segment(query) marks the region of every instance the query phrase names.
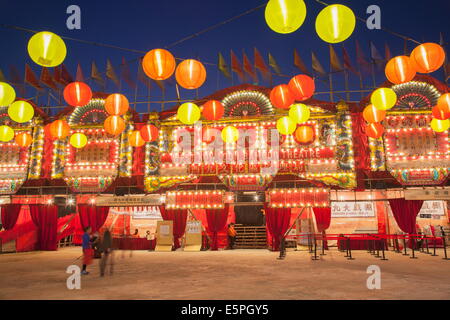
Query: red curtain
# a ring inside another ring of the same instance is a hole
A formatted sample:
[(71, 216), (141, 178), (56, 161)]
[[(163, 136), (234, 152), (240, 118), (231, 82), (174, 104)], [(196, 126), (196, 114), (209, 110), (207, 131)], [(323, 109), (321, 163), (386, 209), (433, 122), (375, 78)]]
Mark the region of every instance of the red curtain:
[(313, 210), (315, 216), (318, 232), (321, 233), (327, 229), (329, 228), (331, 220), (331, 207), (314, 207)]
[(33, 222), (38, 229), (37, 250), (56, 250), (57, 246), (57, 231), (58, 207), (55, 205), (31, 204), (33, 205), (29, 205), (31, 217)]
[(280, 249), (280, 243), (282, 236), (288, 231), (291, 214), (291, 208), (270, 208), (266, 203), (265, 208), (266, 224), (267, 228), (270, 233), (272, 237), (272, 249), (276, 251)]
[(78, 204), (78, 211), (80, 219), (81, 226), (83, 229), (89, 226), (92, 230), (92, 232), (96, 232), (102, 227), (106, 220), (109, 212), (109, 207), (105, 206), (95, 206), (83, 204)]
[(2, 225), (5, 230), (11, 230), (16, 224), (21, 208), (21, 204), (6, 204), (1, 206), (1, 221)]
[(207, 227), (207, 231), (212, 234), (211, 242), (211, 250), (218, 250), (219, 243), (218, 242), (218, 233), (222, 231), (227, 227), (228, 211), (228, 204), (225, 204), (224, 209), (206, 209)]
[(423, 204), (423, 200), (405, 200), (403, 197), (398, 199), (389, 199), (389, 203), (393, 214), (396, 221), (398, 225), (402, 231), (413, 235), (416, 231), (416, 218)]
[(184, 235), (186, 227), (187, 219), (187, 210), (166, 210), (164, 206), (160, 206), (161, 217), (162, 216), (164, 220), (169, 220), (173, 221), (173, 227), (174, 245), (173, 250), (180, 248), (180, 238)]

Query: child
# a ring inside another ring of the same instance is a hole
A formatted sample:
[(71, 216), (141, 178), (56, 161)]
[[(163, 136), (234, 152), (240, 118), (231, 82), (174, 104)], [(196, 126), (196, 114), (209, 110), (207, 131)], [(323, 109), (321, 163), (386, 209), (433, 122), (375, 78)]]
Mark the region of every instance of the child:
[(82, 237), (82, 241), (83, 259), (83, 263), (81, 275), (86, 275), (90, 273), (86, 271), (86, 269), (87, 265), (91, 264), (93, 254), (93, 250), (91, 247), (91, 236), (90, 238), (91, 227), (87, 226), (84, 230), (85, 231)]

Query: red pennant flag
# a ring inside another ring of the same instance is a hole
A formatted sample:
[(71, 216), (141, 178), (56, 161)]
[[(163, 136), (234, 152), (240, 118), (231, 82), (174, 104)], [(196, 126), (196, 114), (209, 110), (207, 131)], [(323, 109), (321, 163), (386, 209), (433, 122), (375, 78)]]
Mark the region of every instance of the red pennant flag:
[(246, 55), (247, 54), (243, 53), (243, 68), (246, 73), (251, 76), (254, 82), (257, 82), (257, 76), (255, 71), (250, 61)]
[(84, 82), (84, 76), (80, 65), (78, 62), (76, 76), (76, 81), (79, 82)]
[(244, 79), (244, 75), (241, 63), (240, 62), (232, 50), (231, 51), (231, 65), (232, 71), (238, 74), (240, 80), (243, 81)]
[(45, 67), (42, 67), (40, 78), (41, 83), (45, 84), (48, 87), (56, 91), (58, 89), (56, 84), (53, 79), (52, 75), (50, 73), (49, 69)]
[(40, 86), (39, 81), (33, 71), (29, 66), (27, 63), (25, 66), (25, 82), (29, 84), (39, 90), (44, 89)]
[(254, 60), (255, 68), (259, 70), (260, 71), (262, 75), (266, 80), (270, 78), (270, 71), (264, 60), (257, 49), (255, 47), (254, 49)]
[(358, 74), (357, 73), (356, 69), (352, 66), (350, 59), (350, 58), (345, 47), (342, 47), (343, 57), (344, 67), (345, 69), (350, 71), (356, 74)]
[(60, 74), (61, 84), (66, 85), (73, 82), (73, 78), (68, 71), (64, 64), (62, 64), (60, 69), (61, 73)]
[(309, 71), (304, 63), (301, 58), (297, 51), (297, 49), (294, 49), (294, 66), (296, 67), (303, 73), (310, 76), (312, 75), (310, 71)]
[(131, 74), (127, 63), (124, 58), (122, 58), (121, 71), (121, 75), (124, 80), (128, 85), (130, 88), (134, 89), (136, 88), (136, 84), (134, 80), (131, 78)]

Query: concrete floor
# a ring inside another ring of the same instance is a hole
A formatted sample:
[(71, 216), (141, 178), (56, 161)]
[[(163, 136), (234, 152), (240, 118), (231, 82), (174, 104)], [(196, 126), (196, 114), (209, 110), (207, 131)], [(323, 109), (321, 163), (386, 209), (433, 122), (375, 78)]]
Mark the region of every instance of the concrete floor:
[[(354, 252), (355, 260), (349, 261), (335, 249), (330, 251), (319, 261), (312, 261), (308, 252), (287, 252), (286, 260), (277, 260), (278, 253), (261, 250), (240, 250), (190, 253), (181, 251), (164, 253), (141, 251), (116, 252), (115, 261), (115, 273), (111, 276), (99, 277), (98, 259), (89, 267), (90, 275), (82, 276), (81, 290), (68, 290), (66, 286), (66, 268), (73, 263), (80, 264), (80, 260), (73, 261), (80, 256), (81, 248), (64, 248), (56, 252), (35, 252), (0, 255), (0, 299), (186, 299), (190, 300), (203, 299), (293, 299), (297, 300), (308, 299), (450, 299), (450, 261), (442, 260), (442, 251), (438, 257), (422, 254), (418, 255), (419, 259), (413, 260), (399, 254), (388, 252), (389, 261), (380, 261), (364, 251)], [(381, 268), (381, 290), (367, 290), (366, 281), (369, 276), (366, 272), (368, 266), (376, 264)]]

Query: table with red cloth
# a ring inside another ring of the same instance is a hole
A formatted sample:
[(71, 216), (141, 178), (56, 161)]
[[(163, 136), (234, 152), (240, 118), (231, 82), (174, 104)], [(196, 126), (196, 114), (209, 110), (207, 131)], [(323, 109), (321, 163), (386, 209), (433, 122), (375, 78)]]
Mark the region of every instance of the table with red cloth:
[(350, 250), (367, 250), (370, 248), (373, 250), (382, 250), (384, 245), (384, 250), (388, 250), (388, 245), (386, 239), (379, 239), (373, 240), (373, 238), (369, 236), (353, 237), (346, 237), (347, 239), (338, 240), (338, 248), (341, 250), (346, 250), (348, 243), (348, 238), (350, 238)]
[(145, 238), (113, 238), (113, 248), (115, 249), (126, 250), (154, 250), (156, 245), (156, 239), (152, 240), (148, 240)]

